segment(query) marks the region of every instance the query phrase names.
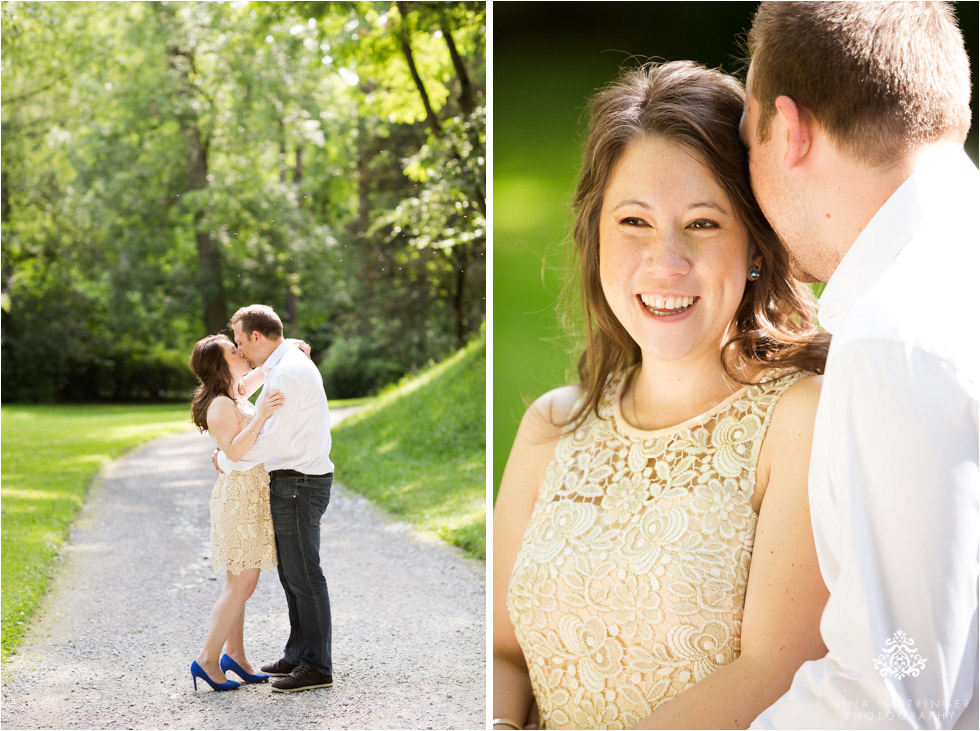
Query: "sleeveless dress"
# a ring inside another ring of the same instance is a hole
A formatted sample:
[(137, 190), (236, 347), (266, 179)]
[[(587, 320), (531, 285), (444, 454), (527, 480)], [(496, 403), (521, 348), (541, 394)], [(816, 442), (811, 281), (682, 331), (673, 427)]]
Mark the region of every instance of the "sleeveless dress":
[[(215, 571), (230, 571), (236, 575), (249, 568), (269, 569), (278, 565), (270, 506), (269, 475), (261, 463), (244, 472), (220, 473), (213, 489), (210, 502), (210, 540), (212, 565)], [(239, 430), (244, 429), (255, 413), (255, 408), (249, 401), (238, 401), (236, 405), (239, 411)]]
[(784, 390), (807, 374), (792, 374), (767, 384), (745, 387), (703, 414), (675, 427), (646, 432), (630, 426), (620, 414), (620, 398), (629, 372), (612, 375), (600, 400), (598, 419), (593, 412), (579, 427), (562, 434), (531, 516), (510, 579), (506, 606), (525, 657), (543, 728), (618, 729), (631, 727), (665, 702), (739, 656), (741, 620), (757, 517), (751, 505), (759, 453), (774, 407)]

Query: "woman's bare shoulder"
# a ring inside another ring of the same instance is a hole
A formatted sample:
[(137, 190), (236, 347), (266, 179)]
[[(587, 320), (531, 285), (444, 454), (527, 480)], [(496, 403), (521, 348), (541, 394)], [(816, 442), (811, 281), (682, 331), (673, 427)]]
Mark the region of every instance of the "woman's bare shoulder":
[(579, 385), (570, 385), (551, 390), (537, 398), (527, 409), (520, 425), (519, 436), (534, 441), (554, 441), (560, 437), (572, 414), (575, 406), (583, 393)]
[(213, 426), (216, 426), (222, 422), (234, 419), (237, 425), (238, 411), (234, 400), (227, 396), (223, 395), (219, 395), (214, 398), (208, 406), (206, 417), (208, 424), (209, 430), (213, 431)]
[(773, 472), (782, 472), (787, 466), (791, 468), (801, 461), (808, 462), (814, 422), (822, 384), (822, 376), (807, 376), (797, 381), (787, 388), (775, 405), (760, 453), (757, 475), (757, 490), (753, 502), (760, 503), (769, 483), (769, 479)]
[[(819, 375), (814, 375), (801, 378), (786, 389), (777, 403), (773, 412), (772, 423), (776, 426), (799, 426), (801, 421), (809, 422), (811, 427), (819, 400), (822, 386), (823, 376)], [(777, 417), (781, 425), (776, 425)]]
[(562, 434), (581, 392), (577, 386), (567, 386), (550, 391), (537, 398), (526, 410), (520, 425), (505, 468), (496, 502), (495, 515), (501, 518), (500, 523), (495, 519), (494, 531), (501, 531), (515, 552), (540, 490), (545, 481), (547, 469), (553, 458)]
[(234, 410), (236, 407), (234, 400), (225, 395), (218, 395), (213, 398), (208, 408), (209, 413), (213, 410), (225, 411), (226, 410)]

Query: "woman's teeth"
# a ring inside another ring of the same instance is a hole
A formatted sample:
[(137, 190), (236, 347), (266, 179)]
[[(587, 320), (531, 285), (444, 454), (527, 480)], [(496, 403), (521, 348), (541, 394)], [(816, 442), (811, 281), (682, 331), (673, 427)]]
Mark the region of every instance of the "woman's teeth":
[(692, 306), (697, 297), (691, 296), (665, 297), (647, 294), (641, 294), (640, 298), (645, 307), (651, 312), (658, 315), (675, 314)]

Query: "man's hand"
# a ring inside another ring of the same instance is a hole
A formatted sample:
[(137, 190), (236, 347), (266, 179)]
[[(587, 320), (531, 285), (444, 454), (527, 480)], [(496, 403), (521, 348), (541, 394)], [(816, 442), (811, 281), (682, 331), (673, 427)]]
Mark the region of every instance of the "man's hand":
[(212, 454), (211, 459), (212, 457), (212, 462), (215, 468), (219, 473), (223, 473), (219, 465), (217, 460), (217, 456), (220, 450), (216, 448)]

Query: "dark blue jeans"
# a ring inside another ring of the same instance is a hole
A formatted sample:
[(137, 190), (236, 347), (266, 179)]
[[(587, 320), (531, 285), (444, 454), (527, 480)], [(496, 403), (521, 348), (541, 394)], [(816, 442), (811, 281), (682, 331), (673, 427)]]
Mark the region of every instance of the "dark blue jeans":
[(327, 586), (320, 564), (320, 520), (329, 502), (332, 478), (290, 477), (278, 477), (271, 480), (270, 501), (278, 555), (278, 573), (286, 595), (290, 625), (290, 634), (284, 650), (284, 659), (293, 664), (310, 666), (322, 672), (332, 673), (331, 648), (331, 617)]

